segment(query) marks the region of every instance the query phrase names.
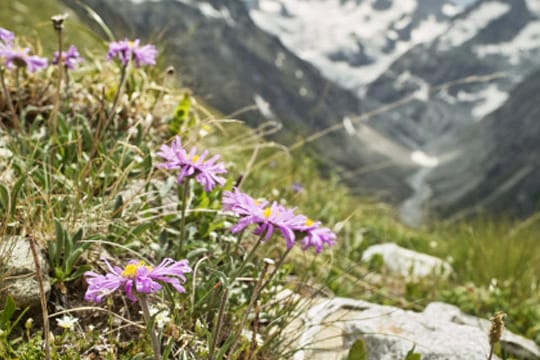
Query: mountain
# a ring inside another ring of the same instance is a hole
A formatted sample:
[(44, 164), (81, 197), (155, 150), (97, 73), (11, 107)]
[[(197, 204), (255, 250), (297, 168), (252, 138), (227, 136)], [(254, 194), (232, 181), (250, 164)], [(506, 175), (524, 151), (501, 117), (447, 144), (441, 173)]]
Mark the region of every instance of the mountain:
[[(154, 38), (159, 47), (166, 49), (166, 60), (176, 67), (180, 80), (207, 104), (225, 114), (231, 114), (243, 109), (252, 109), (237, 116), (255, 127), (269, 120), (280, 123), (284, 130), (276, 135), (280, 141), (290, 142), (300, 136), (304, 137), (333, 126), (338, 129), (312, 143), (319, 159), (325, 162), (326, 171), (336, 173), (341, 167), (353, 190), (363, 194), (376, 195), (394, 202), (407, 197), (411, 191), (403, 181), (403, 174), (410, 171), (412, 162), (397, 151), (397, 160), (382, 151), (379, 144), (366, 142), (365, 138), (374, 139), (378, 135), (367, 128), (362, 135), (346, 132), (350, 117), (363, 112), (364, 105), (353, 92), (329, 80), (314, 66), (292, 52), (276, 37), (262, 30), (253, 21), (244, 3), (239, 0), (165, 0), (159, 1), (89, 0), (85, 3), (92, 8), (110, 25), (119, 38), (128, 37)], [(85, 13), (76, 0), (64, 0), (68, 5), (81, 15)]]
[(537, 162), (540, 157), (540, 99), (540, 68), (535, 72), (530, 74), (514, 89), (510, 92), (509, 98), (502, 107), (486, 117), (476, 126), (462, 132), (459, 141), (460, 154), (432, 174), (430, 181), (435, 195), (430, 207), (441, 213), (466, 215), (472, 212), (486, 211), (496, 213), (512, 213), (519, 216), (526, 216), (538, 210), (540, 203), (540, 169)]
[(449, 25), (450, 19), (461, 11), (461, 7), (448, 0), (253, 0), (243, 0), (249, 10), (251, 17), (259, 27), (276, 36), (292, 51), (301, 58), (315, 65), (328, 78), (362, 96), (366, 84), (373, 81), (387, 69), (391, 63), (415, 45), (429, 41), (446, 30)]
[[(489, 120), (498, 126), (485, 127), (485, 120), (492, 119), (494, 110), (506, 108), (508, 114), (513, 113), (509, 109), (519, 103), (514, 92), (520, 96), (533, 96), (518, 90), (540, 66), (540, 2), (533, 0), (480, 0), (455, 17), (446, 31), (429, 42), (414, 47), (398, 59), (376, 80), (370, 84), (366, 93), (367, 103), (376, 108), (408, 97), (406, 104), (372, 119), (369, 124), (382, 134), (410, 148), (416, 148), (437, 160), (434, 169), (419, 169), (415, 178), (408, 178), (416, 193), (409, 199), (417, 202), (417, 211), (425, 211), (448, 215), (470, 207), (481, 207), (489, 211), (497, 210), (494, 204), (502, 201), (506, 212), (524, 215), (536, 208), (530, 203), (524, 206), (510, 200), (517, 192), (509, 189), (507, 198), (494, 189), (507, 188), (506, 182), (511, 176), (513, 167), (500, 168), (496, 183), (490, 172), (499, 162), (497, 149), (504, 148), (499, 142), (506, 139), (489, 132), (496, 131), (506, 133), (507, 138), (518, 139), (526, 135), (521, 132), (530, 130), (520, 125), (522, 120), (513, 117), (513, 121)], [(513, 148), (508, 146), (509, 155), (520, 158), (524, 153), (512, 153)], [(529, 186), (526, 191), (532, 195), (540, 185)], [(486, 203), (479, 198), (489, 194), (492, 199)], [(476, 197), (471, 196), (472, 192), (483, 195)]]
[[(463, 9), (450, 0), (165, 0), (158, 1), (128, 0), (88, 0), (88, 4), (98, 12), (120, 37), (154, 37), (167, 52), (167, 60), (176, 66), (181, 80), (208, 104), (226, 114), (247, 108), (239, 117), (254, 126), (270, 120), (278, 122), (285, 129), (276, 135), (285, 143), (331, 127), (337, 129), (311, 144), (330, 172), (337, 172), (357, 193), (374, 195), (401, 205), (401, 215), (410, 225), (418, 224), (426, 210), (447, 215), (471, 206), (499, 203), (522, 214), (532, 210), (534, 200), (523, 206), (510, 202), (516, 190), (508, 184), (513, 168), (501, 165), (499, 149), (505, 149), (510, 157), (522, 158), (523, 170), (531, 159), (523, 152), (512, 153), (516, 146), (501, 141), (529, 136), (518, 121), (502, 120), (495, 110), (518, 113), (519, 96), (525, 96), (520, 87), (532, 88), (529, 76), (540, 67), (540, 0), (480, 0)], [(531, 195), (536, 186), (532, 180), (524, 189)], [(77, 10), (76, 0), (63, 0)], [(408, 99), (394, 108), (392, 102)]]

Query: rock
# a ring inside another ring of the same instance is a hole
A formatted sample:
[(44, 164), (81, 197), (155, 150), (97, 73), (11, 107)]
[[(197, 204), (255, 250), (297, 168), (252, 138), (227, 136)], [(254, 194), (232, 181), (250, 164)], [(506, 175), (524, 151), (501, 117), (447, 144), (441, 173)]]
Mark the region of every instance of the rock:
[(370, 261), (375, 256), (381, 256), (384, 262), (384, 266), (390, 273), (400, 275), (409, 279), (415, 279), (427, 277), (431, 275), (440, 275), (447, 278), (453, 271), (452, 267), (446, 262), (436, 257), (403, 248), (393, 243), (386, 243), (371, 246), (364, 252), (362, 261)]
[[(369, 360), (388, 360), (403, 359), (409, 350), (415, 345), (415, 352), (421, 354), (423, 360), (485, 360), (489, 352), (489, 342), (488, 337), (489, 321), (464, 314), (455, 306), (442, 303), (432, 303), (422, 312), (407, 311), (395, 307), (378, 305), (363, 301), (343, 298), (333, 298), (321, 302), (304, 313), (303, 328), (300, 332), (296, 348), (304, 349), (295, 354), (294, 360), (340, 360), (347, 355), (350, 348), (357, 339), (362, 338), (365, 342)], [(540, 349), (531, 341), (505, 330), (501, 343), (503, 349), (513, 356), (523, 359), (539, 359)]]
[[(18, 308), (39, 306), (40, 302), (40, 296), (39, 287), (36, 275), (36, 269), (29, 242), (26, 238), (19, 236), (12, 236), (0, 238), (0, 267), (2, 270), (2, 277), (0, 286), (3, 291), (0, 294), (0, 303), (3, 303), (6, 296), (11, 294)], [(48, 294), (51, 288), (48, 274), (49, 270), (48, 262), (43, 253), (39, 252), (38, 254), (41, 267), (44, 277), (44, 290)]]

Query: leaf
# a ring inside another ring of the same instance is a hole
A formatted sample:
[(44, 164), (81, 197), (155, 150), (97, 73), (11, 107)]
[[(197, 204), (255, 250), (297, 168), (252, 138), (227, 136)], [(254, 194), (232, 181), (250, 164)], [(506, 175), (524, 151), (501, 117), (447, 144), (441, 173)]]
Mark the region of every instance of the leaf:
[(8, 190), (5, 186), (0, 184), (0, 207), (5, 210), (8, 210), (10, 207), (9, 191)]
[(178, 105), (175, 110), (174, 115), (170, 121), (169, 125), (169, 129), (171, 132), (176, 134), (180, 132), (181, 127), (188, 119), (191, 108), (191, 97), (186, 93), (180, 101)]
[(73, 251), (73, 253), (69, 254), (68, 255), (66, 260), (65, 261), (65, 265), (64, 269), (66, 274), (70, 274), (72, 272), (73, 268), (73, 267), (78, 259), (84, 251), (85, 249), (81, 247)]
[(17, 199), (21, 188), (24, 183), (25, 183), (26, 177), (23, 176), (16, 182), (11, 191), (11, 202), (10, 207), (11, 205), (10, 212), (13, 214), (15, 212)]
[(349, 351), (347, 358), (347, 360), (367, 360), (367, 355), (366, 346), (364, 340), (360, 338), (354, 342)]
[(72, 243), (76, 245), (82, 239), (83, 233), (83, 229), (81, 228), (73, 235), (72, 239)]
[(408, 352), (404, 360), (421, 360), (421, 355), (418, 353), (414, 353), (415, 347), (417, 345), (413, 345), (413, 346)]
[(14, 314), (16, 309), (16, 305), (13, 299), (10, 295), (8, 295), (5, 306), (1, 313), (0, 314), (0, 328), (3, 330), (9, 330), (10, 325), (10, 321)]
[(65, 252), (65, 243), (64, 239), (65, 235), (64, 231), (60, 223), (56, 220), (55, 221), (55, 222), (56, 243), (54, 247), (54, 252), (52, 260), (53, 265), (59, 265), (61, 261), (62, 256)]

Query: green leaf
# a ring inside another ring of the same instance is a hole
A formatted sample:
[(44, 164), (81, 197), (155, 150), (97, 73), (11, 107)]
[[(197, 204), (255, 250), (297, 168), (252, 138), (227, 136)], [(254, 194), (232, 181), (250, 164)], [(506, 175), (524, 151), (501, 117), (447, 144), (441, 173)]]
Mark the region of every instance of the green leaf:
[(349, 351), (347, 358), (347, 360), (367, 360), (367, 355), (366, 346), (364, 340), (360, 338), (354, 342)]
[(25, 183), (26, 177), (23, 176), (16, 182), (11, 191), (11, 202), (10, 207), (11, 205), (10, 212), (13, 214), (15, 212), (17, 200), (20, 190), (23, 184)]
[(61, 224), (56, 220), (55, 219), (55, 223), (56, 243), (56, 257), (55, 261), (56, 261), (60, 260), (58, 259), (64, 251), (64, 231)]
[(52, 241), (48, 241), (47, 245), (48, 251), (48, 256), (51, 267), (55, 265), (55, 262), (57, 258), (57, 250), (56, 243)]
[(173, 116), (169, 123), (169, 129), (171, 132), (176, 134), (180, 132), (181, 126), (188, 120), (191, 107), (191, 97), (186, 92), (176, 108)]
[(68, 254), (67, 258), (65, 261), (65, 265), (64, 269), (66, 274), (70, 274), (71, 273), (76, 262), (85, 249), (81, 247), (76, 249), (70, 254)]
[(0, 184), (0, 207), (5, 210), (8, 210), (10, 207), (10, 202), (9, 193), (8, 189), (5, 186)]
[(404, 360), (421, 360), (421, 355), (418, 353), (414, 353), (415, 347), (415, 345), (413, 345), (413, 346), (408, 352)]
[(72, 239), (72, 243), (76, 245), (82, 239), (83, 233), (83, 229), (81, 228), (73, 235)]
[(10, 321), (14, 313), (15, 313), (16, 307), (15, 301), (13, 299), (10, 295), (8, 295), (5, 306), (1, 313), (0, 314), (0, 328), (7, 331), (10, 324)]

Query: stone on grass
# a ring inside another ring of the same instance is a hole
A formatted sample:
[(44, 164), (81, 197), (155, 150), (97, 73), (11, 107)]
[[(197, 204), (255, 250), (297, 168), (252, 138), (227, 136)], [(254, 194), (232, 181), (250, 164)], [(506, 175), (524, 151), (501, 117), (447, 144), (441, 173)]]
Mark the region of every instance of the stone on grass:
[[(12, 296), (18, 308), (32, 307), (40, 305), (40, 297), (39, 286), (36, 275), (36, 269), (29, 242), (25, 237), (17, 236), (0, 237), (0, 304), (4, 303), (8, 295)], [(43, 253), (38, 252), (39, 260), (44, 277), (44, 289), (46, 293), (49, 293), (51, 286), (48, 275), (49, 271), (49, 266), (46, 258)]]
[[(486, 360), (490, 348), (488, 337), (489, 321), (464, 314), (455, 306), (442, 303), (432, 303), (422, 312), (407, 311), (395, 307), (379, 305), (357, 300), (342, 298), (333, 298), (321, 302), (304, 313), (302, 325), (297, 331), (297, 342), (294, 347), (304, 349), (295, 354), (294, 360), (340, 360), (347, 355), (350, 348), (359, 337), (365, 341), (369, 360), (392, 360), (405, 358), (407, 352), (415, 346), (415, 352), (421, 354), (423, 360)], [(539, 359), (540, 351), (534, 342), (505, 330), (501, 344), (504, 350), (517, 358), (526, 359)]]
[(449, 276), (453, 271), (451, 266), (446, 262), (436, 257), (421, 253), (401, 247), (393, 243), (386, 243), (371, 246), (365, 250), (363, 255), (362, 260), (367, 262), (371, 260), (376, 256), (382, 257), (384, 267), (389, 273), (399, 275), (412, 280), (423, 278), (433, 275), (439, 275), (445, 277)]

